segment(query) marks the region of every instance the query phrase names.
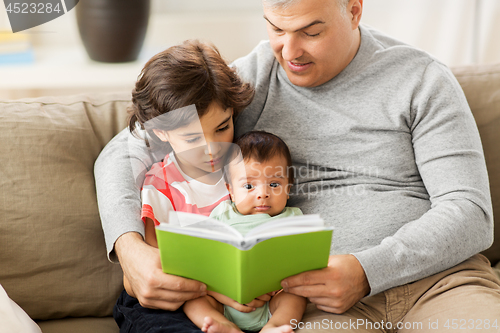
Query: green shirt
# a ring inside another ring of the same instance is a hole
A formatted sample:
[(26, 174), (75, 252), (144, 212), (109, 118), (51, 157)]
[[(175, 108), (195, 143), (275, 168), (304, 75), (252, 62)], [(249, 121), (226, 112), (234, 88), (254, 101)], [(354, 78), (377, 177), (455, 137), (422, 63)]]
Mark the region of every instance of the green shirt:
[(303, 215), (302, 211), (298, 208), (294, 207), (285, 207), (281, 213), (272, 217), (268, 214), (262, 213), (264, 214), (243, 215), (239, 212), (234, 204), (229, 200), (220, 203), (211, 213), (209, 216), (225, 223), (239, 231), (242, 235), (246, 235), (252, 229), (262, 224), (274, 219), (299, 215)]

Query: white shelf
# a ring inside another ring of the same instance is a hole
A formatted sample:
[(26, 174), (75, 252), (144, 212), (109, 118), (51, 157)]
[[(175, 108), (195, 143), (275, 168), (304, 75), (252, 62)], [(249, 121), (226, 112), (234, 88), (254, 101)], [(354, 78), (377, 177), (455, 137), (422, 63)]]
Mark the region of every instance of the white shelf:
[(61, 95), (115, 91), (131, 91), (142, 68), (149, 58), (158, 52), (185, 40), (194, 38), (214, 42), (226, 59), (230, 61), (247, 54), (263, 39), (268, 38), (261, 11), (203, 13), (199, 12), (160, 14), (151, 15), (147, 34), (139, 60), (129, 63), (113, 64), (101, 63), (90, 60), (80, 40), (73, 11), (68, 14), (34, 29), (31, 37), (35, 50), (35, 63), (24, 65), (0, 65), (0, 98), (10, 99), (51, 95)]
[(7, 65), (0, 66), (0, 91), (4, 93), (15, 91), (19, 96), (19, 93), (31, 91), (25, 95), (33, 95), (33, 91), (53, 91), (57, 94), (102, 90), (106, 91), (117, 90), (131, 90), (144, 64), (149, 57), (145, 56), (134, 62), (110, 64), (91, 61), (82, 47), (73, 47), (71, 48), (56, 48), (38, 49), (35, 53), (35, 62), (31, 64)]

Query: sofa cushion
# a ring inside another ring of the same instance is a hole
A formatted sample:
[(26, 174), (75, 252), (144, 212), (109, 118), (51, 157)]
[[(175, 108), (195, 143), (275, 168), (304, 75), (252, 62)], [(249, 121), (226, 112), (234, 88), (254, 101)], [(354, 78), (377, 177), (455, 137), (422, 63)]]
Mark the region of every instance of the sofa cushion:
[(112, 317), (100, 318), (92, 318), (88, 317), (86, 318), (70, 318), (55, 320), (42, 321), (37, 323), (41, 329), (43, 333), (119, 333), (119, 329), (116, 323)]
[(483, 252), (493, 264), (500, 262), (500, 147), (500, 64), (494, 64), (492, 65), (468, 66), (453, 68), (454, 73), (463, 88), (479, 129), (488, 170), (495, 222), (495, 240), (493, 246)]
[(122, 273), (119, 265), (112, 264), (107, 260), (104, 239), (97, 208), (93, 171), (94, 162), (103, 147), (112, 137), (126, 126), (126, 110), (131, 95), (122, 93), (90, 97), (81, 96), (29, 99), (17, 101), (0, 101), (0, 169), (1, 179), (0, 210), (2, 214), (0, 225), (0, 281), (11, 298), (17, 303), (34, 319), (51, 319), (72, 316), (106, 316), (111, 314), (113, 305), (122, 288)]

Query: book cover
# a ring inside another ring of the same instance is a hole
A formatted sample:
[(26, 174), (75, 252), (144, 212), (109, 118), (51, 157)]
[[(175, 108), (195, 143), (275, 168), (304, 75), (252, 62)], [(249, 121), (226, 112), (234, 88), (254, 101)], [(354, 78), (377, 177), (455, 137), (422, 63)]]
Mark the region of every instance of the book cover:
[(198, 215), (177, 212), (177, 219), (184, 221), (185, 226), (165, 224), (158, 226), (156, 231), (163, 272), (201, 281), (206, 284), (208, 289), (225, 295), (243, 304), (248, 303), (257, 297), (269, 292), (281, 289), (280, 281), (285, 278), (306, 271), (327, 267), (333, 229), (325, 225), (318, 215), (306, 215), (289, 217), (268, 222), (254, 229), (244, 237), (233, 228), (221, 222)]

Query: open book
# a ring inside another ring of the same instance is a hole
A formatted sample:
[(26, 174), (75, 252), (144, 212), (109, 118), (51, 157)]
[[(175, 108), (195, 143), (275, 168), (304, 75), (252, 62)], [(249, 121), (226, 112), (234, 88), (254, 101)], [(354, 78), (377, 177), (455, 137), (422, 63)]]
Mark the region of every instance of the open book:
[(157, 226), (156, 231), (163, 272), (201, 281), (206, 284), (208, 289), (225, 295), (243, 304), (248, 303), (257, 297), (269, 292), (281, 289), (280, 281), (285, 278), (305, 271), (323, 268), (327, 266), (333, 229), (325, 225), (324, 221), (317, 215), (302, 215), (272, 220), (253, 229), (243, 237), (238, 231), (222, 222), (199, 215), (172, 211), (169, 216), (170, 223)]

